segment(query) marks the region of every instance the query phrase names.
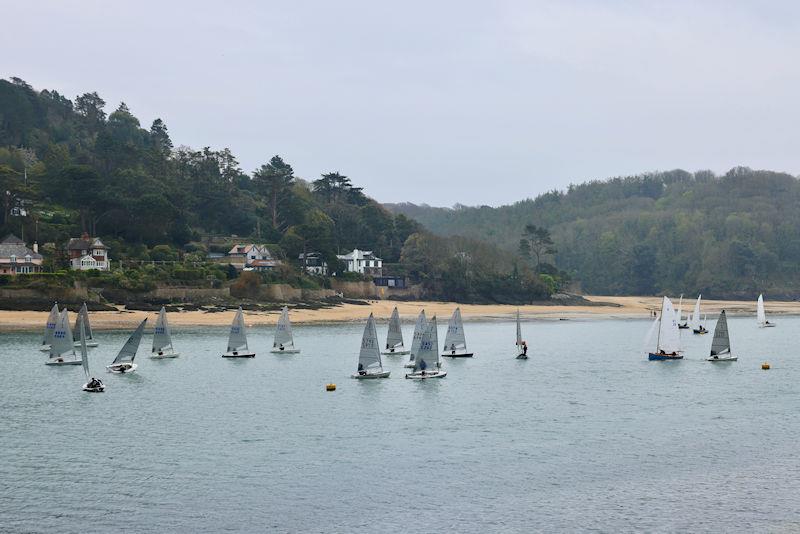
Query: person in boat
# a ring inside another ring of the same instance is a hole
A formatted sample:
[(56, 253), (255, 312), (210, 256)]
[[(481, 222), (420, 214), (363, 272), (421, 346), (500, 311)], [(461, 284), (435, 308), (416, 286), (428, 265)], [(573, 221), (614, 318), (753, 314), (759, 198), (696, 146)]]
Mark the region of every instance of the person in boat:
[(88, 388), (97, 388), (102, 386), (102, 382), (95, 378), (93, 376), (87, 385)]
[(363, 365), (362, 363), (359, 363), (358, 368), (358, 374), (364, 376), (362, 375), (366, 375), (366, 370), (364, 370)]
[(450, 349), (451, 349), (451, 353), (454, 354), (455, 354), (456, 349), (454, 343), (452, 343)]
[(527, 356), (528, 348), (526, 341), (525, 343), (524, 341), (522, 346), (523, 348), (523, 355)]
[(424, 359), (420, 361), (420, 366), (421, 374), (424, 375), (426, 374), (427, 365)]

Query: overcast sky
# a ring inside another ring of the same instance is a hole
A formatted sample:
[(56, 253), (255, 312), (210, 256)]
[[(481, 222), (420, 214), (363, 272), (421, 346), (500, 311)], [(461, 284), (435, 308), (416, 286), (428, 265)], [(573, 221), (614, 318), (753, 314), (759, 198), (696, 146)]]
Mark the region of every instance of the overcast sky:
[(737, 164), (800, 173), (800, 2), (786, 2), (466, 1), (199, 1), (121, 1), (11, 0), (0, 2), (2, 17), (0, 77), (20, 76), (38, 89), (53, 88), (71, 98), (83, 92), (98, 91), (112, 111), (123, 99), (146, 128), (156, 116), (166, 121), (175, 145), (230, 147), (248, 173), (277, 153), (292, 164), (298, 176), (314, 180), (323, 172), (339, 170), (381, 202), (410, 201), (449, 206), (455, 203), (500, 205), (585, 180), (676, 168), (722, 172)]

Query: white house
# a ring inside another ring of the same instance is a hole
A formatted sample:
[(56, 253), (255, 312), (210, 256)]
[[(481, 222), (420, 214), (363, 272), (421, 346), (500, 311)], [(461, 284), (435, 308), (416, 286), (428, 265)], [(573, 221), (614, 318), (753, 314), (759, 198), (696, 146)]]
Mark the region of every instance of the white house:
[(91, 238), (85, 233), (79, 238), (71, 238), (67, 246), (67, 250), (70, 263), (71, 270), (99, 270), (106, 271), (110, 270), (110, 260), (108, 256), (108, 249), (99, 238)]
[(337, 255), (337, 258), (345, 264), (347, 272), (354, 272), (374, 276), (382, 276), (382, 259), (374, 255), (372, 251), (363, 251), (355, 248), (352, 252), (344, 255)]
[(244, 270), (266, 270), (273, 269), (280, 262), (274, 259), (268, 249), (265, 245), (249, 244), (237, 244), (228, 252), (227, 257), (231, 264)]

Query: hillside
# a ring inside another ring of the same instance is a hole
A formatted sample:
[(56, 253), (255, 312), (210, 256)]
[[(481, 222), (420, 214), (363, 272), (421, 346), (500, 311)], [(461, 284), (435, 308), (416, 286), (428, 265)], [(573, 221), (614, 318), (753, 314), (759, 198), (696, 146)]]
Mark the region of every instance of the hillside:
[(571, 273), (587, 292), (598, 294), (693, 294), (700, 292), (708, 296), (753, 298), (758, 293), (794, 297), (800, 284), (800, 182), (792, 175), (739, 167), (719, 177), (705, 170), (694, 174), (679, 170), (590, 182), (497, 208), (471, 207), (439, 208), (406, 204), (385, 204), (389, 210), (412, 217), (439, 236), (459, 235), (493, 242), (508, 251), (516, 251), (525, 225), (534, 224), (549, 229), (557, 251), (553, 259), (558, 267)]

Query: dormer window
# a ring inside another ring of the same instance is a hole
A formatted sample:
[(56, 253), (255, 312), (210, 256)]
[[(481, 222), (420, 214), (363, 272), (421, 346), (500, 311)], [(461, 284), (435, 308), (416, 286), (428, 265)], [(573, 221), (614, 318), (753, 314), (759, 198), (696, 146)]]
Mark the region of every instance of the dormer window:
[(17, 256), (12, 254), (10, 257), (10, 262), (12, 263), (16, 263), (17, 259)]
[(26, 255), (25, 258), (25, 262), (30, 264), (32, 259), (30, 255)]

